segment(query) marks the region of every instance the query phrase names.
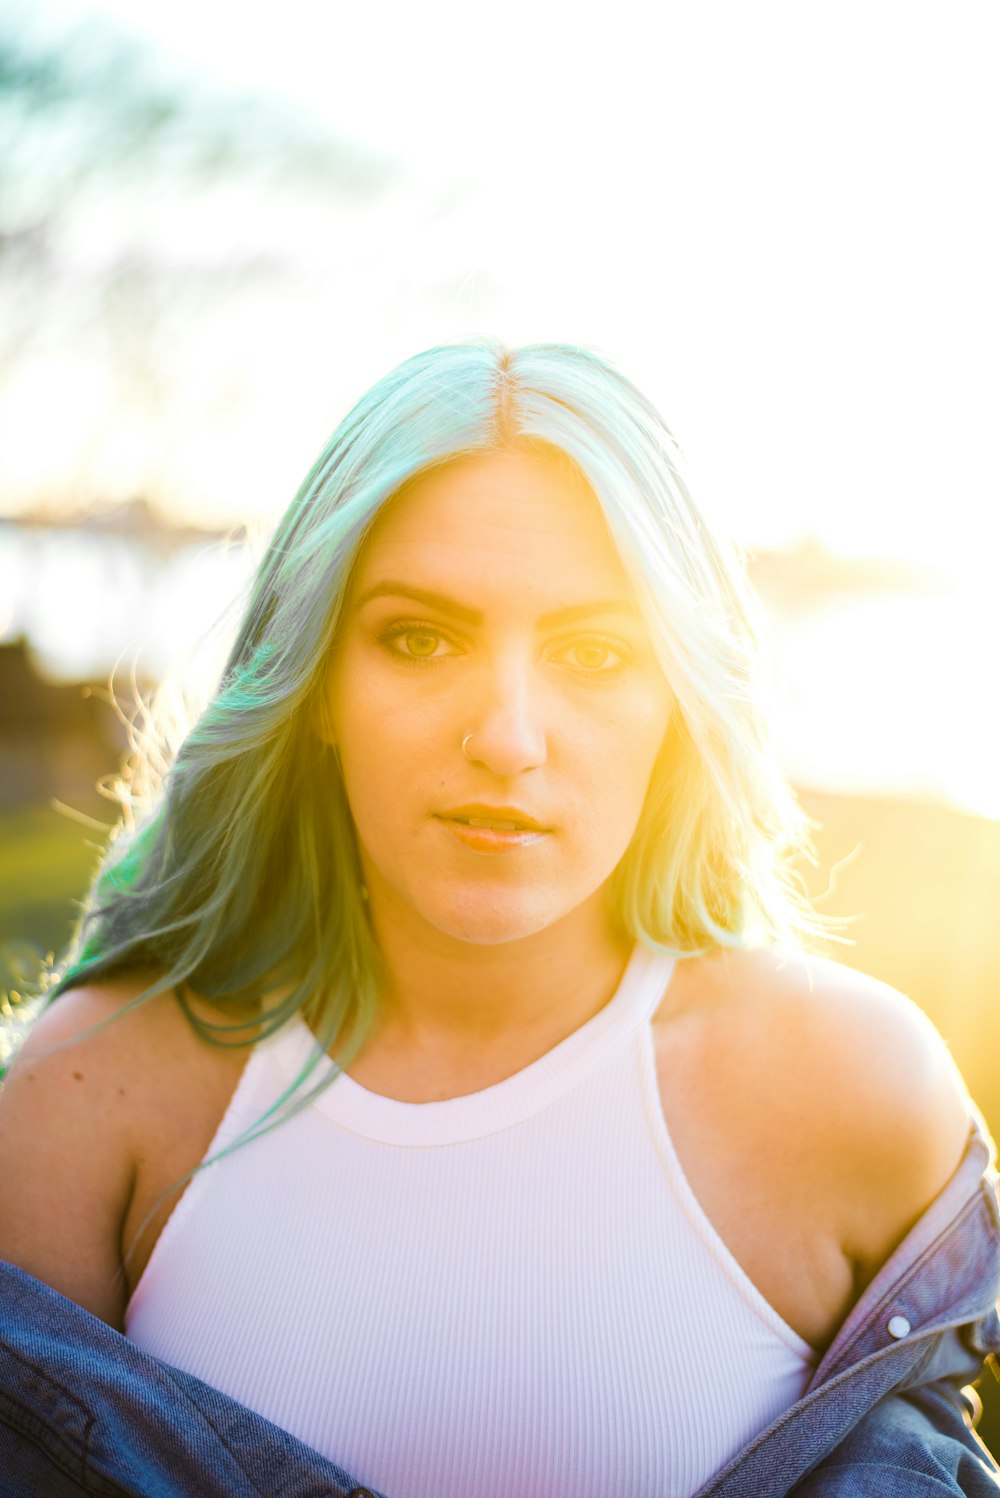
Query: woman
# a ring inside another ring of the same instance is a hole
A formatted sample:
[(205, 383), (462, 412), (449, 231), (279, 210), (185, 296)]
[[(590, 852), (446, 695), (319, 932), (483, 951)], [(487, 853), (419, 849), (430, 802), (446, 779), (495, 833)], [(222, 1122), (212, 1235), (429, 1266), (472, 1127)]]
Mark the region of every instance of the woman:
[[(72, 962), (0, 1099), (4, 1175), (0, 1254), (169, 1365), (207, 1382), (390, 1498), (442, 1495), (782, 1493), (859, 1426), (870, 1431), (860, 1465), (885, 1461), (869, 1411), (913, 1371), (823, 1406), (823, 1440), (801, 1413), (866, 1306), (917, 1231), (952, 1229), (956, 1207), (987, 1199), (988, 1177), (969, 1143), (972, 1108), (940, 1039), (902, 996), (837, 964), (795, 954), (795, 934), (817, 929), (787, 869), (804, 836), (794, 803), (775, 769), (755, 693), (752, 625), (741, 583), (686, 494), (672, 437), (650, 404), (602, 358), (574, 346), (479, 343), (429, 350), (392, 371), (349, 413), (304, 484), (272, 541), (218, 693), (181, 748), (155, 811), (108, 854)], [(924, 1413), (916, 1448), (992, 1484), (992, 1466), (944, 1396), (942, 1376), (972, 1378), (988, 1345), (949, 1364), (942, 1330), (935, 1338), (937, 1415)], [(973, 1268), (948, 1259), (982, 1343), (996, 1255), (995, 1216), (977, 1231)], [(789, 1444), (754, 1458), (763, 1432), (798, 1431)], [(881, 1342), (903, 1341), (903, 1312)]]

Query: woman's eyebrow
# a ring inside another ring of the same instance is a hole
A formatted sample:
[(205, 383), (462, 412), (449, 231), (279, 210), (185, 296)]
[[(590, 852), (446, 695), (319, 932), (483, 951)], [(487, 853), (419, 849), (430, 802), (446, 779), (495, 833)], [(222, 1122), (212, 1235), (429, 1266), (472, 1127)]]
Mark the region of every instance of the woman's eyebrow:
[[(357, 611), (374, 598), (386, 596), (407, 598), (424, 604), (470, 625), (480, 625), (483, 619), (482, 611), (467, 606), (445, 595), (393, 580), (387, 580), (373, 586), (360, 596), (356, 604)], [(635, 618), (637, 610), (627, 597), (572, 605), (541, 615), (537, 621), (538, 628), (551, 628), (597, 616), (617, 614)]]

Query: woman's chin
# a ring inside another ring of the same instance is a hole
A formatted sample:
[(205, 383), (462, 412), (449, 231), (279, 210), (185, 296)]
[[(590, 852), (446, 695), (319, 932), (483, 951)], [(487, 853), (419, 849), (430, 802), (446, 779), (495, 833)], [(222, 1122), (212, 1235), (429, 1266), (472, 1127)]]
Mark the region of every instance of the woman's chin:
[(519, 897), (509, 897), (488, 902), (465, 899), (424, 911), (424, 918), (440, 932), (456, 940), (473, 945), (498, 945), (528, 938), (551, 926), (567, 912), (553, 909), (538, 898), (537, 892), (525, 892)]

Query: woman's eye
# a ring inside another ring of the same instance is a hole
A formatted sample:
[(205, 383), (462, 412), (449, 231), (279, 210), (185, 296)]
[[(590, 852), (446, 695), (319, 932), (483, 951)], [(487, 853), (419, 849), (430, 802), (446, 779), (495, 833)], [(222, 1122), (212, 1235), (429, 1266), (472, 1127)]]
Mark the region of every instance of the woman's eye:
[(561, 652), (562, 658), (575, 669), (583, 673), (609, 675), (618, 671), (625, 665), (625, 656), (621, 649), (609, 642), (599, 639), (591, 639), (576, 642)]
[(435, 660), (456, 652), (453, 642), (440, 632), (425, 626), (404, 625), (392, 629), (382, 636), (383, 641), (394, 655), (408, 661)]

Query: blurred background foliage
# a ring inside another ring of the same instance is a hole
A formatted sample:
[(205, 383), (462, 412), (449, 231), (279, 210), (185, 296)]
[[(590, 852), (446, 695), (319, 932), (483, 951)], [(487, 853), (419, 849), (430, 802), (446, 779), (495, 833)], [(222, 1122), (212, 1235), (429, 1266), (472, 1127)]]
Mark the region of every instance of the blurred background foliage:
[[(744, 547), (766, 613), (779, 745), (817, 833), (818, 867), (804, 874), (823, 911), (853, 916), (852, 945), (828, 951), (906, 991), (942, 1030), (994, 1132), (1000, 1131), (996, 974), (1000, 965), (1000, 732), (993, 681), (1000, 633), (995, 583), (997, 231), (984, 188), (998, 114), (985, 7), (970, 6), (949, 30), (850, 4), (833, 27), (773, 3), (744, 17), (716, 5), (672, 11), (670, 60), (634, 44), (644, 17), (626, 3), (612, 35), (536, 11), (482, 32), (443, 3), (416, 17), (365, 10), (330, 49), (291, 4), (286, 30), (256, 36), (249, 17), (216, 70), (101, 11), (41, 5), (0, 10), (0, 992), (0, 1067), (15, 1048), (47, 966), (59, 960), (115, 815), (106, 790), (127, 751), (131, 712), (172, 677), (187, 703), (209, 692), (261, 540), (347, 405), (391, 364), (420, 347), (489, 330), (514, 341), (561, 337), (605, 347), (687, 437), (699, 498)], [(1000, 1403), (987, 1376), (983, 1434), (1000, 1451)], [(189, 36), (219, 32), (207, 12)]]

